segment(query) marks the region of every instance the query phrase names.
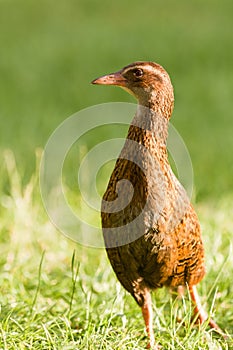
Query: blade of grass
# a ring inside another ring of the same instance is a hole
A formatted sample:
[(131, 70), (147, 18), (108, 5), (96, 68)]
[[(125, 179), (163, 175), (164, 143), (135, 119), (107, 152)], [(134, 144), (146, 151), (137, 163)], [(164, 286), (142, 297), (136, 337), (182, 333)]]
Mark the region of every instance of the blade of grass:
[(38, 282), (35, 294), (33, 300), (32, 304), (31, 305), (31, 313), (32, 313), (36, 303), (40, 289), (41, 283), (42, 266), (45, 254), (45, 251), (43, 251), (42, 254), (39, 265), (38, 274)]
[(77, 263), (77, 267), (75, 267), (75, 255), (76, 253), (74, 249), (71, 262), (72, 281), (72, 287), (70, 300), (69, 304), (68, 319), (70, 318), (74, 296), (75, 291), (76, 289), (76, 285), (79, 271), (80, 263), (80, 262)]

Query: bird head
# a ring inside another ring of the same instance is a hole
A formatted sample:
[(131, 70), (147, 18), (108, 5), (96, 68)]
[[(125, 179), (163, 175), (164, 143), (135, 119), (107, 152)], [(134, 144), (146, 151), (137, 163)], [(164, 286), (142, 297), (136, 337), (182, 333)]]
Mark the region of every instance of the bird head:
[(164, 116), (169, 118), (173, 109), (174, 99), (173, 88), (168, 74), (163, 67), (156, 63), (150, 62), (135, 62), (114, 73), (102, 76), (92, 81), (92, 84), (107, 85), (115, 85), (121, 87), (138, 99), (139, 104), (156, 110), (163, 114)]

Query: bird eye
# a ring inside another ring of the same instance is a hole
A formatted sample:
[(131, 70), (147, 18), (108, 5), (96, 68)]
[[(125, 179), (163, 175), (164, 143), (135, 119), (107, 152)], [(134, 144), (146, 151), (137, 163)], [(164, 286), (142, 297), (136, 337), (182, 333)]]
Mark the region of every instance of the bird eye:
[(138, 68), (139, 69), (134, 70), (133, 75), (134, 73), (134, 76), (138, 78), (143, 76), (144, 73), (142, 69)]

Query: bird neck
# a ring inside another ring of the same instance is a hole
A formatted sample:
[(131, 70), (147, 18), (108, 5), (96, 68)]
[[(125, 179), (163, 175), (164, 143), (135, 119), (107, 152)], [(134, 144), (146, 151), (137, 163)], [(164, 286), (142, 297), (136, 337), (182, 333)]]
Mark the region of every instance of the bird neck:
[[(158, 111), (154, 108), (149, 108), (138, 104), (137, 110), (135, 116), (132, 121), (129, 129), (128, 138), (133, 139), (141, 144), (146, 144), (150, 149), (152, 146), (154, 149), (157, 144), (159, 147), (164, 146), (166, 147), (166, 143), (168, 134), (168, 126), (169, 120), (162, 115), (160, 111)], [(149, 141), (152, 144), (148, 144)]]
[(172, 114), (172, 113), (174, 106), (174, 94), (173, 89), (171, 84), (169, 84), (164, 86), (160, 90), (156, 89), (152, 86), (146, 90), (145, 89), (146, 93), (142, 94), (142, 93), (135, 95), (138, 100), (139, 105), (147, 107), (150, 110), (158, 115), (160, 115), (165, 119), (169, 120)]

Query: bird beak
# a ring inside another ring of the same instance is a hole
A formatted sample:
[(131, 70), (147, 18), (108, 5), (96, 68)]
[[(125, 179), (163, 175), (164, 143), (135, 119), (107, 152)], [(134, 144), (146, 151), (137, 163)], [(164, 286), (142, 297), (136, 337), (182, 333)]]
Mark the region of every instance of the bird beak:
[(107, 85), (114, 85), (118, 86), (125, 87), (126, 85), (127, 80), (123, 77), (122, 72), (123, 71), (117, 71), (119, 72), (109, 74), (104, 76), (102, 76), (96, 79), (91, 82), (92, 84)]

